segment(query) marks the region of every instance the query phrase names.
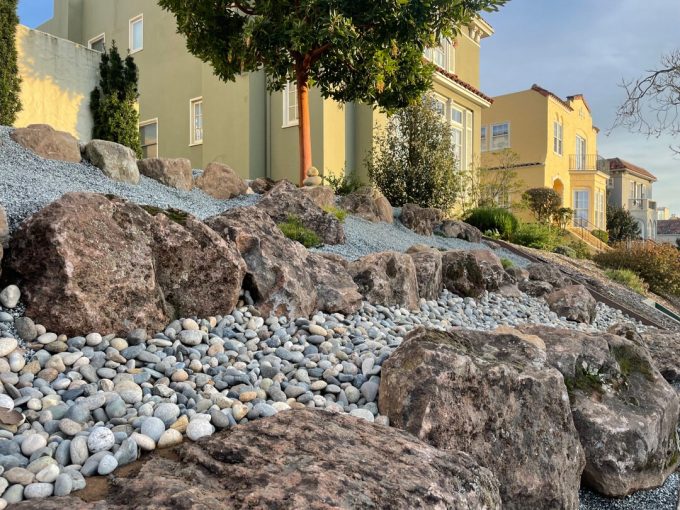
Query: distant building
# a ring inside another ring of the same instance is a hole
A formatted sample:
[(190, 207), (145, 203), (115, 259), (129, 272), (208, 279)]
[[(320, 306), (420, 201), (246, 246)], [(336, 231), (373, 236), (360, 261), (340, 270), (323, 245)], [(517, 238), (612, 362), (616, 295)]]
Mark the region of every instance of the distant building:
[(607, 193), (609, 205), (620, 207), (629, 211), (639, 224), (642, 238), (646, 240), (655, 240), (657, 235), (657, 226), (658, 216), (656, 203), (653, 199), (653, 183), (658, 180), (653, 174), (643, 168), (618, 158), (606, 159), (601, 163), (604, 169), (609, 175)]
[(657, 207), (657, 219), (660, 220), (667, 220), (671, 218), (670, 208), (666, 207)]
[(667, 243), (675, 245), (680, 237), (680, 218), (676, 218), (658, 221), (657, 228), (657, 242), (663, 243)]

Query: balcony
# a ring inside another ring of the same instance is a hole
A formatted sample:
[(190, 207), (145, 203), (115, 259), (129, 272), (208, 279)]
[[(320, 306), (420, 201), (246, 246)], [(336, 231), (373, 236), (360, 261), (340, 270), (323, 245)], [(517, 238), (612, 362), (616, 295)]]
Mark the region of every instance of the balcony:
[(631, 211), (640, 211), (651, 210), (656, 211), (657, 205), (655, 201), (649, 199), (643, 198), (637, 198), (633, 199), (629, 199), (628, 204), (628, 209)]
[(571, 154), (569, 158), (569, 171), (594, 171), (598, 170), (598, 154)]

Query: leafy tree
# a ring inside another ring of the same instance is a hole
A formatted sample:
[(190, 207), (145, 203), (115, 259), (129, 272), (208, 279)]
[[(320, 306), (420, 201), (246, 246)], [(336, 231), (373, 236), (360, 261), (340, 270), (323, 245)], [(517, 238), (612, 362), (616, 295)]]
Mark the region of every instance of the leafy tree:
[(373, 153), (369, 154), (366, 161), (370, 179), (393, 205), (401, 206), (407, 203), (415, 203), (422, 207), (436, 207), (446, 210), (452, 208), (463, 187), (464, 173), (458, 170), (453, 148), (451, 127), (437, 112), (431, 99), (426, 100), (400, 110), (389, 119), (387, 128), (375, 134)]
[(139, 115), (136, 108), (136, 101), (138, 97), (138, 69), (131, 54), (123, 60), (120, 55), (114, 41), (110, 50), (104, 52), (101, 57), (100, 68), (100, 83), (92, 92), (90, 106), (94, 123), (92, 138), (111, 141), (130, 147), (140, 158), (142, 154), (139, 132)]
[(607, 206), (607, 228), (609, 235), (609, 242), (614, 243), (622, 241), (639, 239), (641, 236), (641, 231), (638, 223), (629, 212), (623, 208), (614, 206)]
[(676, 241), (676, 245), (679, 250), (680, 250), (680, 238), (677, 238)]
[(19, 96), (21, 80), (19, 74), (17, 59), (16, 39), (16, 28), (19, 22), (17, 14), (17, 0), (0, 0), (0, 125), (10, 126), (14, 124), (17, 114), (22, 109)]
[(493, 155), (495, 159), (493, 166), (480, 168), (480, 178), (479, 205), (491, 207), (496, 206), (510, 206), (510, 197), (514, 194), (518, 193), (524, 188), (524, 183), (518, 178), (518, 174), (516, 170), (519, 162), (519, 155), (510, 149), (507, 149)]
[(438, 45), (441, 37), (454, 37), (461, 25), (471, 22), (480, 10), (495, 11), (508, 0), (389, 0), (380, 2), (349, 0), (191, 0), (159, 0), (159, 5), (175, 15), (179, 32), (186, 37), (189, 51), (202, 60), (211, 64), (217, 76), (226, 81), (233, 81), (239, 74), (263, 69), (268, 77), (268, 90), (282, 90), (289, 81), (296, 82), (299, 111), (300, 181), (304, 180), (306, 171), (312, 165), (310, 116), (308, 99), (310, 86), (316, 86), (324, 98), (332, 98), (340, 102), (361, 101), (391, 110), (411, 104), (430, 88), (434, 67), (423, 60), (423, 49)]
[(539, 223), (544, 224), (550, 223), (555, 216), (557, 216), (562, 204), (562, 198), (555, 190), (545, 187), (533, 188), (526, 191), (523, 195), (523, 199), (536, 218)]

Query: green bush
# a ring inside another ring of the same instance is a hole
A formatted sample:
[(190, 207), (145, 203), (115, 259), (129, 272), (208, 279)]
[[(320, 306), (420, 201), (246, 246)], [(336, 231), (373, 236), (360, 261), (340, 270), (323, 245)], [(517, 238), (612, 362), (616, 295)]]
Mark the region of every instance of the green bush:
[(571, 243), (570, 246), (575, 252), (575, 257), (579, 259), (591, 259), (592, 257), (590, 249), (585, 242), (579, 240)]
[(607, 231), (601, 230), (596, 230), (598, 229), (591, 231), (592, 235), (606, 244), (609, 240), (609, 234)]
[(322, 241), (316, 233), (303, 225), (299, 217), (291, 214), (286, 221), (277, 225), (284, 235), (290, 239), (298, 242), (302, 244), (307, 248), (317, 247), (322, 245)]
[(669, 244), (657, 244), (641, 241), (631, 241), (616, 244), (612, 250), (598, 254), (594, 258), (595, 262), (605, 268), (622, 270), (626, 269), (635, 273), (647, 283), (653, 292), (663, 294), (668, 294), (676, 296), (680, 295), (680, 260), (677, 249)]
[(577, 254), (575, 250), (570, 246), (564, 245), (558, 245), (553, 251), (554, 253), (559, 254), (566, 256), (570, 258), (577, 258)]
[(328, 205), (321, 208), (326, 212), (336, 217), (340, 222), (344, 222), (348, 214), (346, 210), (333, 206), (328, 206)]
[(544, 224), (548, 224), (558, 215), (562, 205), (562, 198), (553, 188), (542, 187), (540, 188), (533, 188), (526, 191), (522, 196), (523, 200), (534, 215), (539, 223)]
[(12, 126), (16, 119), (17, 113), (22, 109), (19, 96), (21, 88), (21, 79), (19, 75), (15, 33), (19, 20), (17, 13), (17, 0), (2, 0), (0, 4), (0, 125)]
[(509, 239), (519, 226), (519, 221), (511, 212), (503, 208), (485, 207), (479, 207), (471, 211), (465, 218), (465, 222), (476, 227), (483, 232), (497, 232), (502, 239)]
[(552, 252), (560, 243), (561, 239), (559, 232), (556, 228), (551, 228), (550, 226), (537, 223), (522, 224), (512, 235), (511, 240), (512, 242), (519, 245)]
[(344, 172), (342, 176), (338, 177), (331, 175), (322, 177), (324, 184), (330, 186), (334, 191), (336, 195), (341, 196), (349, 195), (363, 186), (362, 183), (356, 174)]
[(647, 290), (648, 286), (635, 272), (627, 269), (608, 269), (604, 272), (608, 278), (623, 285), (640, 294), (644, 294)]
[(511, 268), (514, 267), (514, 263), (509, 259), (505, 258), (501, 258), (501, 263), (504, 269), (506, 269), (506, 270)]

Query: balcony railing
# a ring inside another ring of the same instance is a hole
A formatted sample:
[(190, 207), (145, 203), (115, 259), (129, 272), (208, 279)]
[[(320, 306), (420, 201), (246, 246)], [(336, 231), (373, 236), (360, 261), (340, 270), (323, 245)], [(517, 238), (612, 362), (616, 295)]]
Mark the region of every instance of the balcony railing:
[(648, 210), (656, 210), (657, 206), (656, 202), (652, 200), (644, 198), (637, 198), (633, 199), (629, 199), (628, 204), (630, 210), (635, 210), (639, 211)]
[(598, 154), (572, 154), (569, 159), (570, 163), (570, 171), (593, 171), (598, 170)]

